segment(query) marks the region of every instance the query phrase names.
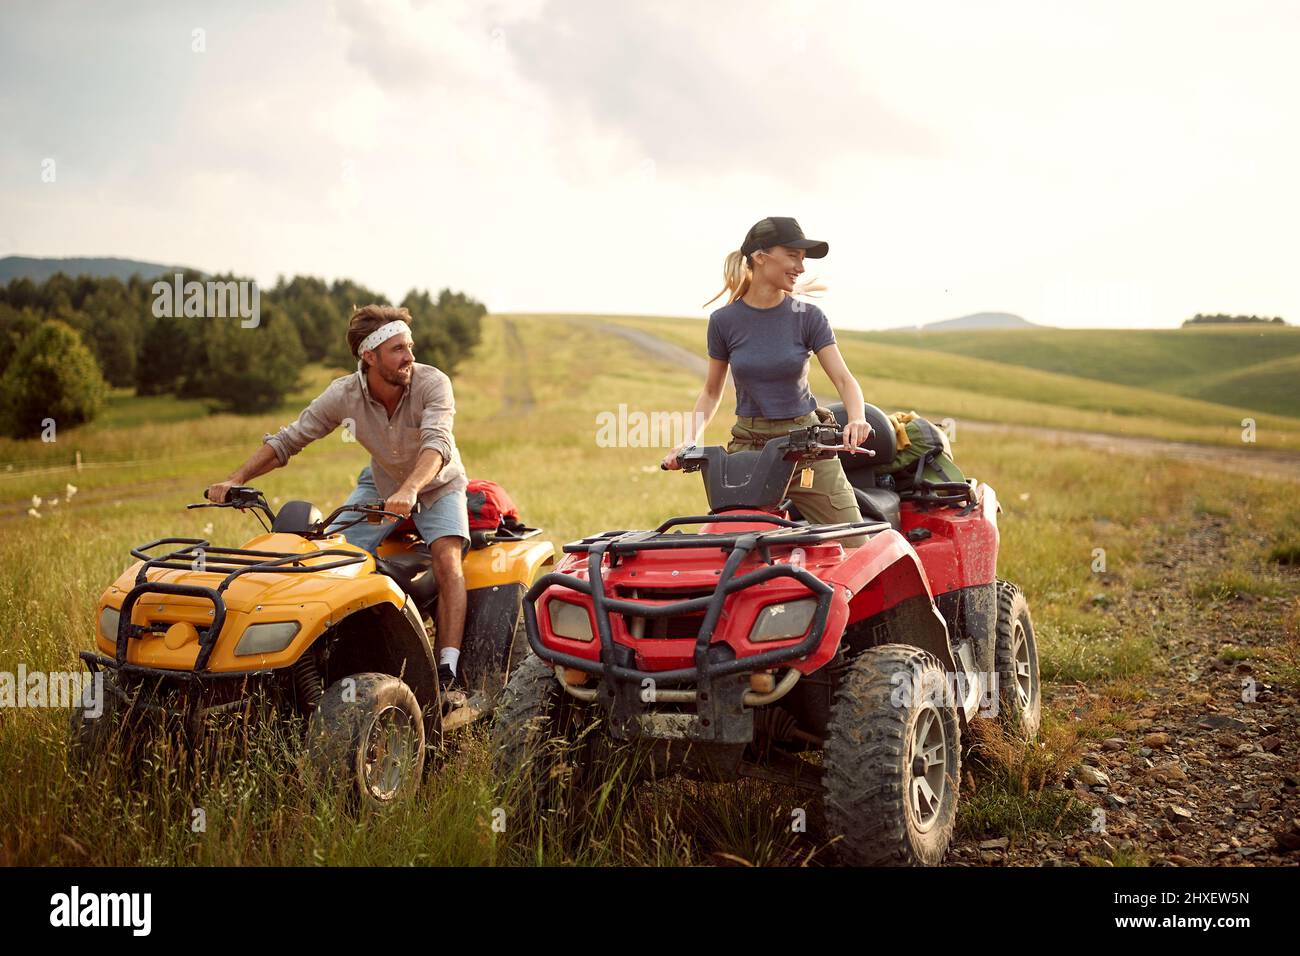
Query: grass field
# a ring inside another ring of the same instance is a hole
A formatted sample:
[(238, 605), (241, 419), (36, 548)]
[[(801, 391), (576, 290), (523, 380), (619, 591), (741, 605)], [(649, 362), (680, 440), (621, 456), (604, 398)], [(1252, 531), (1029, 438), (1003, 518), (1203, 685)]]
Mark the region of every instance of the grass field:
[[(484, 739), (472, 736), (432, 777), (418, 799), (383, 816), (347, 817), (334, 801), (308, 791), (299, 781), (300, 754), (269, 739), (242, 760), (237, 738), (197, 781), (166, 759), (139, 785), (71, 774), (64, 768), (66, 713), (0, 708), (0, 864), (227, 864), (588, 863), (659, 864), (820, 862), (827, 854), (817, 835), (790, 832), (791, 811), (807, 797), (757, 781), (732, 788), (678, 781), (629, 789), (613, 776), (595, 800), (533, 844), (507, 843), (489, 827), (492, 804)], [(1097, 594), (1139, 594), (1153, 583), (1144, 550), (1153, 529), (1188, 529), (1205, 513), (1223, 515), (1239, 533), (1231, 543), (1236, 579), (1191, 581), (1208, 603), (1225, 588), (1259, 594), (1284, 594), (1295, 572), (1270, 557), (1300, 545), (1300, 503), (1290, 488), (1170, 461), (1130, 462), (1121, 470), (1105, 455), (1024, 440), (977, 442), (960, 442), (958, 459), (966, 473), (996, 486), (1004, 506), (999, 576), (1019, 582), (1031, 598), (1046, 680), (1061, 684), (1081, 681), (1120, 710), (1161, 667), (1159, 618), (1119, 626)], [(252, 519), (225, 512), (184, 510), (206, 484), (224, 476), (337, 372), (314, 368), (299, 396), (274, 413), (256, 417), (206, 416), (202, 405), (118, 396), (101, 422), (46, 443), (0, 442), (0, 671), (73, 669), (77, 651), (89, 648), (96, 598), (129, 561), (129, 546), (163, 536), (199, 536), (235, 545), (254, 532)], [(470, 474), (500, 481), (557, 545), (597, 530), (654, 526), (666, 515), (696, 513), (707, 506), (697, 479), (656, 469), (664, 449), (599, 447), (596, 417), (625, 403), (633, 410), (689, 410), (699, 389), (697, 375), (645, 357), (627, 340), (557, 318), (493, 316), (486, 321), (483, 345), (456, 377), (458, 443)], [(1028, 368), (1015, 377), (987, 357), (935, 352), (914, 378), (895, 371), (918, 360), (917, 349), (850, 332), (840, 342), (870, 401), (925, 413), (1230, 443), (1243, 415), (1257, 415), (1261, 446), (1300, 449), (1300, 420), (1143, 388)], [(1064, 772), (1083, 737), (1105, 735), (1106, 721), (1073, 721), (1048, 710), (1043, 751), (1015, 754), (980, 778), (959, 823), (967, 835), (1014, 835), (1082, 826), (1079, 808), (1026, 783), (1032, 774)], [(334, 434), (256, 483), (275, 501), (306, 497), (326, 510), (343, 501), (367, 455)], [(686, 320), (619, 318), (702, 353), (703, 325)], [(1281, 681), (1295, 681), (1294, 660), (1282, 656), (1261, 662)], [(706, 438), (721, 443), (729, 423), (730, 398)], [(1093, 572), (1096, 548), (1105, 549), (1107, 571)], [(79, 472), (65, 466), (79, 449), (85, 466)], [(205, 829), (192, 827), (196, 808), (204, 810)], [(28, 516), (34, 494), (40, 518)]]
[(970, 357), (1070, 376), (1132, 386), (1230, 406), (1293, 417), (1300, 416), (1300, 329), (1268, 325), (1235, 327), (1226, 325), (1164, 330), (1054, 329), (992, 330), (975, 334), (952, 332), (888, 333), (849, 333), (854, 339)]

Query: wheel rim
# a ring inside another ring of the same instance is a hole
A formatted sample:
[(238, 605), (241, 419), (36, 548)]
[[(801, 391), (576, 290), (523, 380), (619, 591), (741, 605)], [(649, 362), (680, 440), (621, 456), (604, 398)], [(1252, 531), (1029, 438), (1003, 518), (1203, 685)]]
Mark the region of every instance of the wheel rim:
[(912, 757), (911, 775), (908, 786), (908, 805), (916, 828), (921, 831), (927, 831), (939, 817), (947, 786), (947, 764), (948, 750), (943, 717), (935, 706), (927, 705), (919, 714), (913, 726), (911, 753)]
[(1023, 624), (1018, 620), (1014, 623), (1012, 638), (1012, 656), (1016, 686), (1017, 700), (1022, 711), (1030, 708), (1033, 698), (1033, 671), (1028, 638)]
[(362, 770), (363, 786), (378, 801), (391, 801), (400, 791), (409, 767), (414, 764), (418, 739), (412, 717), (402, 708), (391, 705), (382, 710), (371, 722), (363, 743), (362, 758)]

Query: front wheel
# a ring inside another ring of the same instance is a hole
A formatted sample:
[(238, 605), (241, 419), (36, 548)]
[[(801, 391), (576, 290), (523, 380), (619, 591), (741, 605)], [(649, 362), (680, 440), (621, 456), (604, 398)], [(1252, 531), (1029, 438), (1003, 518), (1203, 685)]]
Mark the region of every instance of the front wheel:
[(937, 865), (945, 857), (955, 826), (960, 774), (960, 725), (942, 663), (930, 653), (914, 646), (893, 644), (868, 648), (856, 657), (844, 673), (830, 712), (824, 756), (824, 798), (826, 819), (831, 835), (842, 837), (837, 847), (840, 860), (851, 865)]
[(358, 673), (337, 681), (326, 689), (308, 724), (307, 754), (319, 781), (329, 787), (343, 787), (350, 802), (382, 808), (409, 796), (420, 783), (425, 756), (425, 730), (420, 706), (411, 688), (396, 676), (380, 673)]
[(492, 773), (499, 795), (508, 812), (529, 831), (547, 815), (561, 812), (566, 804), (565, 796), (577, 793), (580, 780), (589, 772), (596, 730), (588, 724), (589, 709), (562, 690), (551, 665), (531, 653), (513, 673), (504, 691), (494, 718), (491, 736)]
[(145, 715), (133, 709), (113, 672), (105, 670), (98, 688), (87, 697), (75, 702), (70, 715), (68, 757), (69, 770), (90, 772), (102, 766), (116, 763), (132, 772), (137, 771), (151, 737), (152, 723)]

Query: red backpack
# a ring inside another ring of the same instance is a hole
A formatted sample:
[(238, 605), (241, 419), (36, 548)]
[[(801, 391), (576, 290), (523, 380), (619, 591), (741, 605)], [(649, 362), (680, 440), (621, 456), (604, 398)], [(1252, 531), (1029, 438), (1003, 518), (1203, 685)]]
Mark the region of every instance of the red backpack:
[(473, 479), (468, 482), (466, 493), (470, 528), (474, 530), (496, 531), (503, 526), (510, 527), (520, 526), (517, 507), (503, 487), (492, 481), (480, 479)]

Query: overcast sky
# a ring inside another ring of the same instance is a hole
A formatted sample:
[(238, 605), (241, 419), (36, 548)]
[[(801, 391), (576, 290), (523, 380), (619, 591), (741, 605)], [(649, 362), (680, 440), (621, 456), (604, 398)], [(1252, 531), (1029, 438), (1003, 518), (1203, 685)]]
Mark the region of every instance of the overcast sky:
[(49, 1), (0, 7), (0, 255), (115, 255), (239, 273), (269, 284), (281, 273), (353, 278), (396, 298), (411, 286), (461, 289), (499, 311), (567, 311), (700, 316), (721, 283), (721, 262), (759, 217), (792, 214), (831, 254), (808, 265), (832, 287), (820, 302), (838, 328), (887, 328), (995, 309), (1062, 326), (1173, 326), (1197, 311), (1269, 314), (1300, 322), (1298, 131), (1300, 3), (954, 2), (658, 2), (636, 6), (594, 0), (507, 2), (244, 3), (66, 4)]

